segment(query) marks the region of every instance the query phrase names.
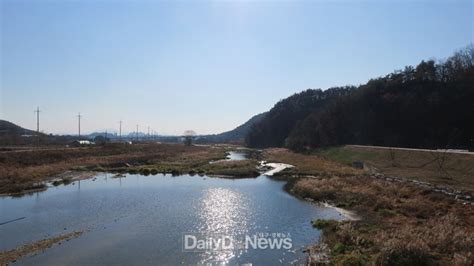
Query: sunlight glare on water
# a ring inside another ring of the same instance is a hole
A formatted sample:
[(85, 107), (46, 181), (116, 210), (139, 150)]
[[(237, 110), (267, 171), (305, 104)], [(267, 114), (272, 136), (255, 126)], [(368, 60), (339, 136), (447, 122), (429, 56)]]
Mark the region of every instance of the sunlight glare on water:
[[(198, 214), (201, 221), (200, 229), (199, 227), (200, 233), (207, 234), (223, 234), (237, 240), (238, 237), (248, 233), (248, 219), (250, 218), (249, 203), (244, 196), (240, 193), (227, 188), (209, 188), (204, 192), (204, 196), (201, 205), (201, 212)], [(213, 262), (211, 261), (227, 262), (238, 254), (235, 253), (240, 251), (232, 248), (232, 250), (222, 250), (210, 251), (203, 253), (203, 258), (202, 263)]]
[[(273, 265), (283, 263), (304, 263), (306, 255), (302, 252), (307, 245), (318, 241), (320, 232), (312, 227), (310, 221), (318, 218), (327, 219), (338, 219), (339, 215), (334, 210), (313, 205), (299, 200), (286, 193), (283, 189), (284, 182), (273, 180), (265, 176), (249, 179), (225, 179), (184, 175), (180, 176), (162, 175), (149, 176), (127, 175), (123, 178), (112, 178), (106, 174), (98, 174), (95, 178), (50, 188), (44, 192), (20, 198), (0, 198), (0, 218), (7, 220), (23, 217), (27, 218), (0, 226), (0, 251), (12, 249), (26, 243), (77, 230), (86, 232), (80, 237), (56, 246), (32, 257), (26, 257), (18, 261), (17, 265), (155, 265), (236, 264)], [(284, 233), (290, 235), (293, 246), (291, 250), (277, 249), (244, 248), (245, 236), (251, 237), (261, 233)], [(231, 238), (232, 248), (184, 251), (184, 235), (211, 236), (219, 235)]]

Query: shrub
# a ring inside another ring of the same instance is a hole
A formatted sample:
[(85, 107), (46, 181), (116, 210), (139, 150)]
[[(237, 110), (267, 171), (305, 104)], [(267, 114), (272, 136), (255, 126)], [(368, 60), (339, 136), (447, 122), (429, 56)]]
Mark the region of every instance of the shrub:
[(322, 230), (326, 230), (335, 231), (338, 224), (338, 222), (334, 220), (316, 219), (318, 220), (312, 221), (312, 226), (318, 229)]
[(335, 244), (332, 250), (332, 254), (335, 255), (341, 254), (345, 252), (346, 248), (346, 246), (342, 243), (339, 242)]
[(179, 171), (175, 169), (171, 170), (171, 172), (172, 176), (176, 176), (180, 175), (180, 171)]
[(147, 168), (142, 168), (141, 170), (140, 168), (140, 173), (143, 175), (148, 176), (150, 174), (150, 170)]

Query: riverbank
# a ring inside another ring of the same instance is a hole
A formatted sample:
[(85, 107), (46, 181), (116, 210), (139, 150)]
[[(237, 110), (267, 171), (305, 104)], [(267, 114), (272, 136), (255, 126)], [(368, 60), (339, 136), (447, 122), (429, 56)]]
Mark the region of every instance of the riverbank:
[[(27, 189), (44, 189), (46, 182), (56, 185), (67, 184), (75, 180), (91, 177), (99, 171), (115, 172), (119, 176), (125, 173), (151, 175), (162, 173), (200, 175), (234, 178), (250, 177), (259, 175), (257, 168), (261, 160), (267, 161), (266, 165), (277, 170), (267, 169), (266, 174), (274, 178), (288, 181), (284, 188), (297, 197), (314, 202), (322, 202), (339, 209), (342, 215), (347, 210), (357, 215), (357, 219), (350, 219), (341, 222), (320, 220), (313, 222), (313, 226), (323, 230), (322, 242), (309, 248), (310, 260), (315, 264), (327, 260), (335, 264), (395, 264), (404, 262), (415, 264), (472, 265), (474, 245), (474, 206), (471, 202), (452, 195), (440, 193), (435, 187), (421, 185), (417, 182), (403, 182), (392, 177), (385, 177), (383, 172), (374, 174), (373, 167), (355, 168), (350, 165), (353, 157), (364, 162), (386, 162), (387, 158), (379, 158), (375, 155), (346, 153), (342, 150), (304, 154), (294, 153), (285, 149), (267, 149), (262, 152), (249, 150), (249, 159), (236, 161), (225, 160), (229, 151), (234, 150), (236, 146), (190, 146), (149, 143), (151, 144), (119, 145), (75, 149), (24, 151), (11, 153), (5, 152), (0, 153), (0, 191), (6, 193), (23, 192)], [(396, 169), (401, 174), (408, 169), (404, 163)], [(462, 188), (462, 179), (446, 179), (450, 182), (459, 180), (457, 186)]]
[(365, 170), (353, 168), (339, 162), (314, 154), (305, 155), (293, 153), (284, 149), (272, 149), (264, 152), (264, 157), (269, 160), (292, 164), (296, 167), (280, 172), (276, 178), (288, 180), (286, 190), (298, 197), (316, 202), (326, 202), (334, 206), (356, 212), (361, 220), (349, 220), (340, 222), (323, 220), (313, 221), (313, 226), (323, 230), (322, 242), (308, 248), (311, 264), (330, 262), (336, 265), (365, 265), (369, 264), (388, 265), (431, 265), (435, 264), (446, 265), (471, 265), (474, 260), (474, 208), (471, 203), (457, 200), (453, 197), (409, 183), (398, 182), (373, 177)]
[(349, 146), (333, 147), (312, 152), (312, 154), (337, 162), (347, 165), (357, 162), (362, 163), (364, 168), (372, 174), (379, 174), (389, 177), (401, 178), (421, 183), (426, 182), (443, 189), (454, 191), (462, 191), (466, 194), (474, 195), (474, 178), (471, 177), (474, 172), (474, 155), (471, 153), (456, 153), (449, 150), (424, 150), (378, 147), (347, 145)]
[(236, 148), (235, 146), (224, 145), (202, 146), (186, 146), (179, 144), (142, 143), (144, 144), (110, 144), (103, 146), (80, 148), (46, 149), (41, 149), (20, 151), (0, 152), (0, 195), (20, 195), (24, 193), (39, 191), (46, 189), (46, 182), (51, 181), (55, 185), (70, 182), (86, 174), (90, 177), (90, 172), (140, 173), (145, 175), (161, 173), (177, 174), (192, 174), (222, 176), (234, 178), (259, 176), (256, 167), (259, 163), (252, 155), (249, 160), (235, 161), (220, 161), (219, 163), (209, 164), (210, 161), (218, 161), (226, 158), (228, 152)]
[(53, 237), (29, 243), (17, 248), (11, 250), (5, 251), (0, 251), (0, 265), (7, 265), (16, 261), (21, 258), (29, 255), (33, 255), (43, 251), (55, 245), (59, 245), (63, 242), (79, 237), (84, 232), (80, 231), (74, 231), (74, 232), (63, 234)]

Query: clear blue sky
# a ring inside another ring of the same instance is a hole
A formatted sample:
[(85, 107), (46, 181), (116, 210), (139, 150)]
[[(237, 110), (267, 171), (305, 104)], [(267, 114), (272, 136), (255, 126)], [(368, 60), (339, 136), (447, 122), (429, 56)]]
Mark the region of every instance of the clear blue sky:
[(255, 114), (269, 110), (278, 100), (305, 89), (364, 83), (368, 80), (426, 59), (435, 58), (442, 59), (473, 41), (474, 1), (258, 1), (208, 2), (106, 1), (41, 1), (1, 0), (1, 67), (0, 118), (12, 121), (28, 128), (36, 128), (34, 110), (38, 105), (42, 110), (41, 129), (48, 133), (77, 133), (77, 112), (83, 113), (83, 132), (107, 129), (117, 129), (119, 120), (124, 120), (124, 131), (133, 131), (138, 123), (143, 130), (148, 126), (163, 134), (180, 134), (186, 129), (193, 129), (199, 133), (216, 133), (234, 128)]

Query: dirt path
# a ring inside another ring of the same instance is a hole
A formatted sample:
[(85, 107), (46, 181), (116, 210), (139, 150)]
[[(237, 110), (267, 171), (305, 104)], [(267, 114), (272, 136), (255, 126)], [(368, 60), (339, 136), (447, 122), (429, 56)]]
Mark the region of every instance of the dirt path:
[(465, 150), (445, 149), (439, 149), (435, 150), (425, 149), (407, 148), (393, 147), (375, 146), (357, 145), (345, 145), (348, 147), (365, 148), (384, 149), (402, 150), (411, 151), (431, 152), (443, 153), (447, 153), (460, 154), (474, 155), (474, 152), (464, 151)]

